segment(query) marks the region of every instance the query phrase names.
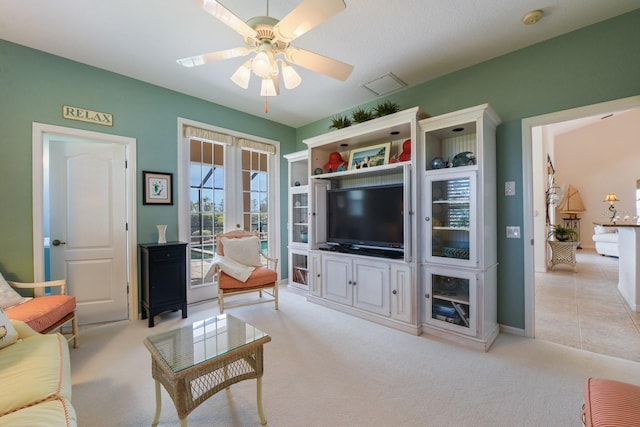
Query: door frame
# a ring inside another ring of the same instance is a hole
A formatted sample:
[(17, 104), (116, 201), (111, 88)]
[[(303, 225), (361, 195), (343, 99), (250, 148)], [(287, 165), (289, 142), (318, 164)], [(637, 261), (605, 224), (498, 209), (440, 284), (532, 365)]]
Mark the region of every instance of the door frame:
[(542, 157), (542, 148), (540, 143), (533, 153), (533, 136), (534, 128), (570, 120), (578, 119), (590, 116), (612, 113), (640, 107), (640, 96), (629, 97), (542, 115), (522, 119), (522, 150), (523, 216), (524, 276), (524, 316), (525, 323), (524, 336), (531, 338), (535, 337), (535, 277), (534, 234), (535, 230), (534, 223), (535, 205), (533, 200), (534, 176), (533, 162), (536, 156)]
[(44, 204), (43, 199), (44, 157), (44, 144), (46, 135), (55, 135), (63, 138), (68, 137), (87, 140), (87, 143), (95, 142), (120, 144), (125, 146), (127, 166), (125, 170), (127, 215), (128, 230), (127, 237), (127, 258), (128, 296), (129, 300), (128, 315), (129, 320), (138, 318), (137, 250), (137, 213), (136, 202), (137, 198), (136, 187), (136, 139), (127, 137), (34, 122), (32, 122), (32, 176), (33, 256), (34, 282), (44, 281), (44, 241), (43, 214)]
[[(177, 126), (178, 190), (177, 194), (178, 202), (178, 235), (180, 241), (190, 242), (190, 216), (187, 207), (190, 200), (189, 151), (189, 138), (185, 137), (183, 129), (187, 126), (192, 126), (228, 135), (234, 138), (244, 138), (272, 145), (276, 148), (276, 153), (270, 157), (269, 188), (270, 188), (269, 219), (281, 218), (282, 188), (280, 177), (280, 172), (282, 160), (279, 141), (232, 130), (185, 118), (178, 117)], [(224, 231), (234, 229), (236, 220), (242, 219), (242, 212), (238, 211), (241, 201), (241, 195), (237, 193), (226, 193), (229, 197), (225, 215)], [(282, 228), (280, 222), (274, 221), (269, 223), (269, 255), (281, 260), (281, 240)], [(228, 167), (225, 170), (225, 193), (227, 182), (241, 182), (241, 173), (240, 169)], [(196, 292), (191, 290), (191, 279), (190, 268), (187, 268), (187, 304), (193, 303), (192, 299), (197, 299)], [(239, 159), (235, 151), (225, 150), (225, 164), (232, 165), (238, 164)], [(279, 261), (278, 266), (278, 278), (281, 279), (283, 275), (285, 262)], [(217, 285), (213, 283), (212, 287), (216, 292), (212, 294), (210, 299), (217, 299)], [(206, 284), (202, 289), (209, 288)]]

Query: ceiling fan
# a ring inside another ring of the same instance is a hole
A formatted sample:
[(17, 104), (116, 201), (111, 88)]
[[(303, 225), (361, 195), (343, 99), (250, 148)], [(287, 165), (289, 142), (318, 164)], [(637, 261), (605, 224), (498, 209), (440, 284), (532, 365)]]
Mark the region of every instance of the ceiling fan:
[(244, 22), (216, 0), (196, 0), (204, 10), (243, 36), (246, 46), (194, 56), (177, 60), (178, 64), (188, 67), (193, 67), (216, 61), (245, 56), (255, 52), (255, 56), (247, 61), (232, 75), (231, 80), (244, 89), (248, 88), (251, 71), (262, 79), (261, 96), (276, 96), (279, 92), (278, 76), (279, 72), (278, 61), (281, 65), (284, 84), (287, 89), (293, 89), (301, 83), (301, 78), (290, 64), (294, 64), (341, 81), (347, 80), (354, 66), (290, 45), (292, 41), (346, 8), (344, 0), (305, 0), (281, 20), (269, 17), (269, 4), (267, 0), (267, 16), (256, 16)]

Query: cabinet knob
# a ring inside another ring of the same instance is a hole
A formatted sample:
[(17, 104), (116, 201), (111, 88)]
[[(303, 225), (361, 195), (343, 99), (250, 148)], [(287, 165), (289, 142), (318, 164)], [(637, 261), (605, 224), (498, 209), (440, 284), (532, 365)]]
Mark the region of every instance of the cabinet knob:
[(430, 217), (426, 216), (428, 217), (425, 217), (425, 221), (428, 221), (426, 222), (430, 221)]
[(398, 294), (397, 293), (397, 290), (393, 290), (392, 293), (394, 295)]
[(348, 281), (348, 284), (351, 285), (352, 283), (352, 281)]
[(426, 299), (430, 298), (430, 294), (426, 293), (428, 294), (425, 294), (425, 298), (428, 298)]

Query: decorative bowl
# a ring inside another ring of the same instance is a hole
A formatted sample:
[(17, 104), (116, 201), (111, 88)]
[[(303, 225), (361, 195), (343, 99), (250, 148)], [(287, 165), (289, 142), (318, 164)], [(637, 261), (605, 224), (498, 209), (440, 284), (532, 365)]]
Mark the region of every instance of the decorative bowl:
[(446, 163), (444, 159), (441, 157), (434, 157), (431, 162), (431, 169), (441, 169), (446, 167)]

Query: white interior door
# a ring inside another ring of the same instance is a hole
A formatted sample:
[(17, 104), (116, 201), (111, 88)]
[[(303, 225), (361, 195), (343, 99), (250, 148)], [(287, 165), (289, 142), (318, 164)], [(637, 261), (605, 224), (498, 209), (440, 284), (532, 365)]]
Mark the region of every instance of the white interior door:
[(49, 143), (50, 222), (50, 243), (51, 279), (67, 279), (69, 293), (76, 296), (79, 323), (86, 324), (128, 319), (127, 226), (126, 186), (126, 148), (122, 145), (113, 143), (70, 141), (57, 141)]

